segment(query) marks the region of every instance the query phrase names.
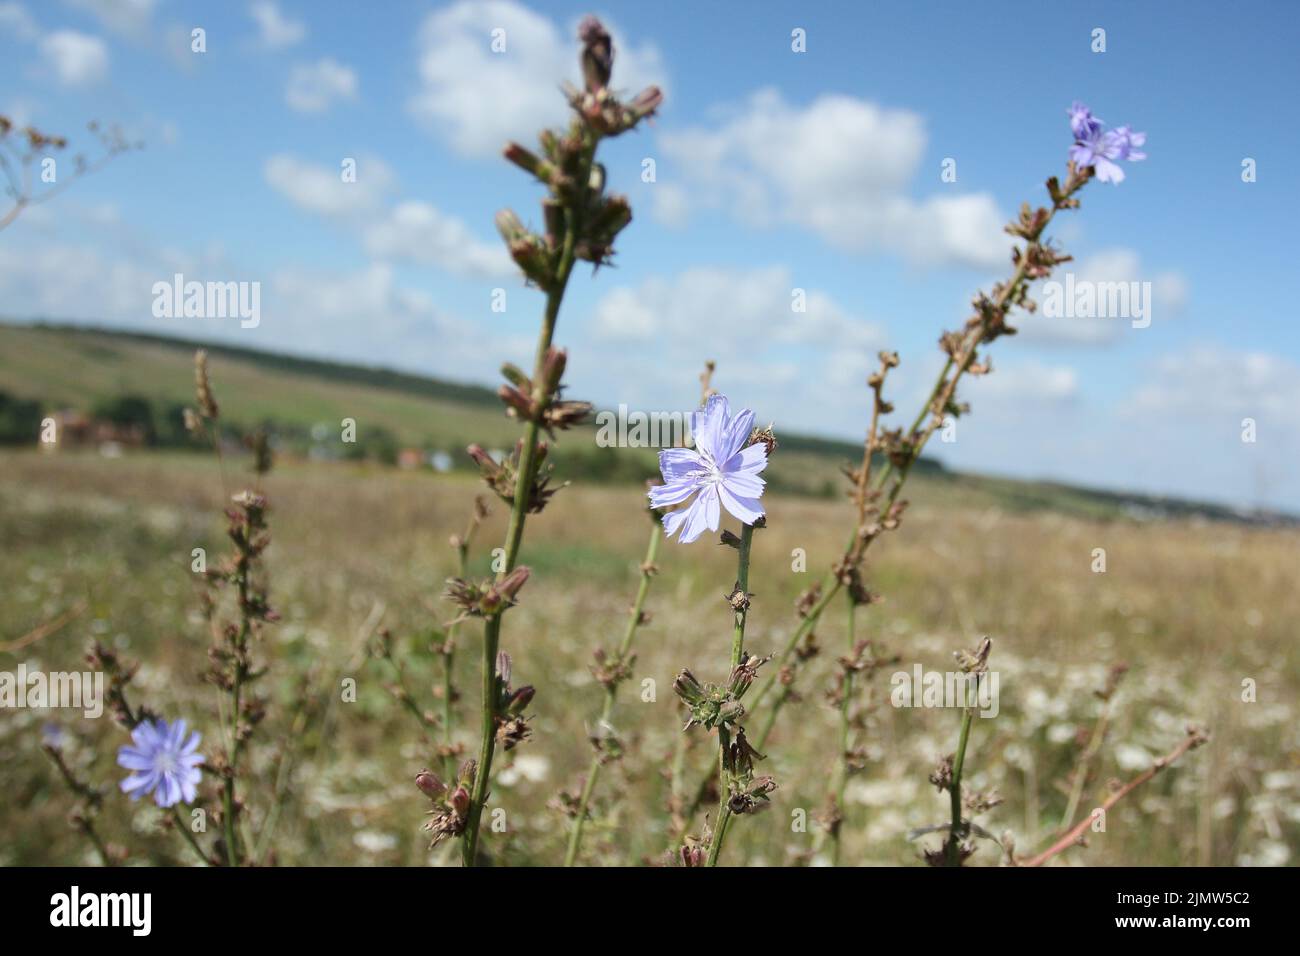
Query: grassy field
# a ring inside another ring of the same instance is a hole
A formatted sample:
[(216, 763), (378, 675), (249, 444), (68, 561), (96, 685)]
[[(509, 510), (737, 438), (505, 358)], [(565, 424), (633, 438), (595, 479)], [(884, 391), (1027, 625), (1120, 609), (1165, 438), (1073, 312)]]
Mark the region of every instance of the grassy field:
[[(1128, 663), (1110, 733), (1081, 807), (1096, 807), (1110, 778), (1130, 778), (1180, 741), (1189, 720), (1209, 727), (1212, 741), (1118, 805), (1088, 846), (1064, 853), (1057, 865), (1294, 863), (1300, 837), (1300, 725), (1296, 715), (1300, 602), (1295, 585), (1298, 532), (1199, 520), (1137, 522), (1102, 513), (1016, 508), (978, 482), (918, 481), (904, 527), (874, 550), (867, 582), (886, 599), (863, 613), (860, 628), (905, 669), (951, 669), (951, 652), (989, 634), (1001, 683), (1000, 715), (975, 722), (967, 766), (972, 787), (997, 788), (1005, 801), (978, 821), (995, 836), (1011, 830), (1021, 854), (1046, 845), (1066, 806), (1064, 781), (1100, 705), (1092, 693), (1113, 663)], [(364, 652), (375, 626), (387, 626), (410, 663), (410, 684), (431, 708), (439, 670), (425, 634), (451, 615), (439, 593), (454, 564), (447, 536), (460, 529), (479, 483), (466, 474), (408, 473), (369, 464), (286, 462), (271, 475), (271, 601), (284, 618), (263, 641), (272, 707), (253, 751), (249, 826), (255, 839), (273, 829), (278, 863), (453, 863), (456, 846), (429, 851), (420, 827), (427, 804), (410, 782), (437, 745), (385, 689), (392, 675)], [(136, 692), (166, 716), (190, 715), (205, 736), (216, 733), (216, 692), (199, 681), (208, 642), (189, 565), (192, 547), (222, 550), (222, 475), (208, 455), (148, 452), (117, 458), (0, 450), (0, 641), (12, 641), (84, 601), (86, 609), (58, 631), (0, 658), (0, 668), (78, 669), (86, 642), (96, 636), (143, 663)], [(601, 693), (587, 669), (592, 650), (617, 639), (649, 528), (638, 488), (576, 485), (529, 525), (522, 560), (536, 572), (504, 632), (519, 682), (536, 684), (534, 737), (509, 754), (491, 790), (507, 832), (485, 832), (485, 848), (499, 864), (558, 863), (568, 823), (548, 802), (576, 786), (591, 754), (586, 739)], [(680, 667), (719, 680), (729, 645), (730, 616), (722, 598), (734, 575), (732, 552), (703, 541), (688, 547), (666, 543), (647, 606), (654, 617), (638, 638), (639, 657), (614, 719), (630, 750), (604, 775), (583, 855), (589, 863), (659, 862), (671, 842), (664, 809), (683, 719), (670, 687)], [(66, 823), (71, 799), (39, 746), (43, 724), (61, 723), (70, 762), (105, 789), (102, 831), (138, 862), (184, 862), (183, 843), (158, 829), (159, 811), (121, 796), (112, 754), (124, 738), (113, 722), (17, 709), (0, 718), (0, 761), (7, 794), (0, 808), (0, 864), (89, 863), (89, 848)], [(944, 821), (947, 798), (926, 781), (937, 757), (955, 748), (956, 711), (890, 707), (887, 667), (871, 684), (867, 767), (850, 782), (843, 842), (846, 864), (916, 864), (919, 850), (907, 831)], [(801, 811), (817, 813), (836, 754), (835, 713), (824, 697), (844, 643), (842, 604), (836, 603), (816, 632), (822, 651), (798, 677), (802, 701), (784, 709), (762, 766), (780, 782), (770, 812), (742, 820), (727, 840), (733, 863), (818, 862), (818, 827), (791, 828)], [(845, 503), (776, 494), (755, 544), (749, 647), (775, 650), (795, 623), (791, 601), (836, 557), (848, 518)], [(465, 628), (457, 661), (457, 740), (474, 748), (478, 626)], [(291, 384), (217, 364), (219, 394), (234, 415), (264, 389), (284, 388), (287, 402), (316, 401)], [(161, 353), (145, 380), (187, 398), (189, 382)], [(683, 758), (692, 781), (717, 758), (698, 727)], [(504, 510), (496, 502), (473, 561), (478, 574), (503, 531)], [(103, 380), (84, 383), (87, 394), (124, 385), (111, 359), (99, 355)], [(227, 460), (224, 480), (232, 490), (247, 479), (247, 461)], [(378, 414), (404, 417), (373, 394), (356, 395)], [(996, 865), (998, 848), (983, 841), (972, 864)], [(1093, 548), (1106, 548), (1107, 572), (1091, 571)], [(796, 547), (807, 551), (807, 573), (791, 571)], [(355, 703), (341, 700), (346, 677), (358, 684)], [(1257, 701), (1241, 700), (1245, 678), (1257, 684)], [(22, 384), (6, 360), (0, 384)], [(652, 702), (636, 693), (652, 679)]]

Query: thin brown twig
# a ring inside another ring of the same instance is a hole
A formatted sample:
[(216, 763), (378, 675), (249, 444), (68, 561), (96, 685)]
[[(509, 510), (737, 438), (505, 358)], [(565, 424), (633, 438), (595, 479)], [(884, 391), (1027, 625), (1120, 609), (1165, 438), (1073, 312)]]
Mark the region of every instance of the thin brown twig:
[(0, 642), (0, 653), (10, 653), (31, 645), (57, 632), (86, 611), (89, 602), (83, 598), (66, 611), (34, 628), (24, 635), (12, 641), (6, 642)]
[[(1201, 729), (1189, 728), (1187, 737), (1169, 753), (1155, 761), (1152, 766), (1113, 792), (1101, 805), (1100, 810), (1106, 812), (1133, 790), (1150, 780), (1167, 767), (1173, 764), (1187, 752), (1205, 743), (1209, 736)], [(1082, 842), (1082, 838), (1093, 823), (1094, 811), (1043, 852), (1017, 865), (1027, 867), (1037, 867), (1069, 848)]]

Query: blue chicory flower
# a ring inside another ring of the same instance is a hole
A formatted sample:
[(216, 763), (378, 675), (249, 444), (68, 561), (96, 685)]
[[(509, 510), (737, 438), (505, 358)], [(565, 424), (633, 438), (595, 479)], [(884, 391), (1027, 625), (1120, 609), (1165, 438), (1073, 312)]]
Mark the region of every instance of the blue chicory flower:
[(695, 449), (677, 448), (661, 450), (659, 457), (664, 484), (651, 489), (649, 497), (653, 507), (660, 508), (682, 503), (695, 496), (689, 507), (665, 514), (663, 521), (666, 533), (670, 538), (680, 530), (680, 543), (691, 543), (706, 530), (715, 531), (719, 528), (720, 506), (745, 524), (752, 524), (765, 515), (759, 501), (766, 483), (758, 475), (767, 465), (767, 447), (761, 443), (744, 447), (751, 433), (754, 417), (751, 410), (743, 410), (732, 418), (727, 398), (716, 393), (709, 398), (703, 409), (692, 414), (692, 424)]
[(1133, 132), (1127, 125), (1108, 131), (1103, 122), (1092, 114), (1088, 107), (1077, 101), (1067, 110), (1075, 142), (1070, 151), (1070, 157), (1079, 168), (1093, 166), (1098, 181), (1120, 183), (1126, 175), (1116, 161), (1140, 161), (1147, 158), (1145, 153), (1136, 148), (1145, 145), (1146, 134)]
[(196, 730), (186, 739), (187, 724), (182, 718), (171, 724), (160, 719), (156, 721), (142, 721), (131, 732), (134, 746), (123, 746), (118, 750), (117, 761), (120, 766), (133, 772), (121, 782), (121, 789), (135, 800), (151, 792), (158, 807), (170, 807), (181, 801), (193, 803), (201, 774), (198, 768), (204, 761), (203, 755), (197, 752), (201, 736)]

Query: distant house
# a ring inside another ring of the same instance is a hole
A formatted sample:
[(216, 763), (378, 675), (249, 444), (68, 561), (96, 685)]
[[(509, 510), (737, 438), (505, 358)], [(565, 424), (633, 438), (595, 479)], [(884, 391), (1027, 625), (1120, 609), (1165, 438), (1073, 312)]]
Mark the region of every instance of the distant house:
[(425, 464), (425, 455), (422, 450), (414, 448), (403, 448), (398, 452), (397, 459), (397, 464), (399, 468), (406, 470), (412, 470), (420, 468)]
[(50, 416), (54, 421), (53, 441), (40, 441), (41, 450), (48, 453), (64, 450), (97, 448), (113, 455), (120, 454), (123, 449), (144, 447), (149, 437), (144, 427), (138, 424), (124, 425), (93, 417), (72, 409), (63, 409)]

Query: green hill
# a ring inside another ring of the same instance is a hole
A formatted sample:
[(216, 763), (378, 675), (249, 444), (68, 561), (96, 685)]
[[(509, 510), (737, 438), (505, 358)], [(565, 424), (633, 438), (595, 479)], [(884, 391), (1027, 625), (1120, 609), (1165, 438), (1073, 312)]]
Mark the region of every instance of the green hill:
[[(446, 452), (456, 469), (474, 467), (463, 449), (473, 441), (490, 448), (510, 448), (520, 433), (491, 389), (388, 370), (139, 333), (61, 325), (0, 323), (0, 440), (14, 445), (34, 441), (39, 417), (64, 408), (111, 417), (125, 406), (151, 408), (159, 443), (184, 443), (179, 410), (193, 403), (193, 352), (206, 347), (223, 417), (233, 432), (265, 426), (285, 453), (352, 453), (391, 460), (401, 447)], [(1015, 510), (1049, 509), (1100, 517), (1186, 515), (1235, 520), (1256, 519), (1219, 506), (1077, 488), (1052, 482), (1030, 482), (955, 474), (924, 458), (917, 466), (909, 492), (923, 501), (941, 497), (957, 506), (997, 506)], [(839, 466), (860, 457), (860, 447), (852, 442), (778, 433), (782, 448), (768, 471), (773, 491), (822, 496), (838, 495), (843, 484)], [(561, 477), (579, 475), (586, 481), (641, 481), (656, 474), (654, 450), (600, 448), (591, 426), (562, 434), (553, 454)], [(340, 424), (347, 417), (357, 421), (358, 445), (346, 449), (338, 440)]]

